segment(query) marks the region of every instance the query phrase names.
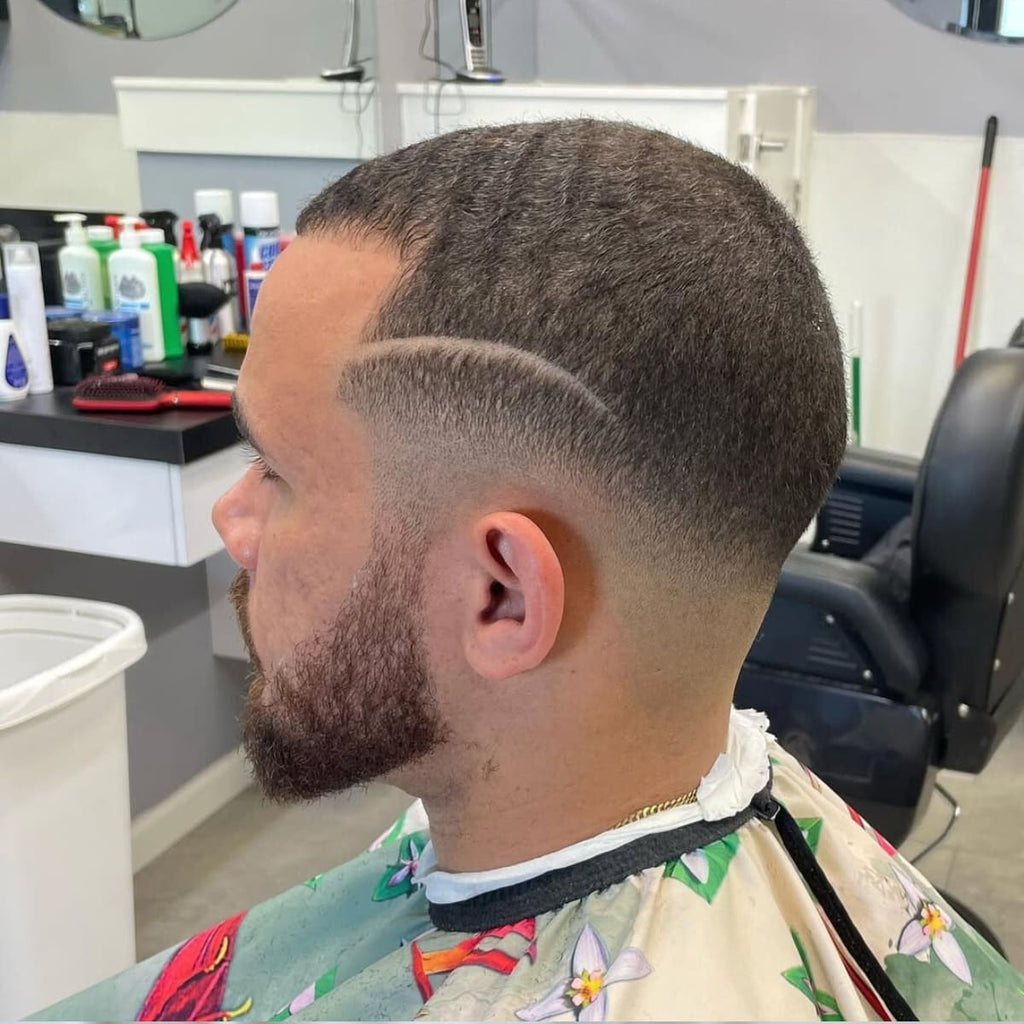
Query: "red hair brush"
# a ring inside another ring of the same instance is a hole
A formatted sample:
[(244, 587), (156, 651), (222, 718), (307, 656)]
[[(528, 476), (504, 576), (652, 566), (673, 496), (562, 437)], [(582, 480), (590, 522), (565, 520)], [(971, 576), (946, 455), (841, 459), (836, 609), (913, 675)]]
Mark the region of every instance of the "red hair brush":
[(77, 410), (91, 412), (121, 412), (136, 413), (153, 412), (169, 409), (231, 409), (231, 392), (192, 390), (169, 391), (161, 381), (153, 378), (131, 374), (89, 377), (75, 387), (72, 403)]

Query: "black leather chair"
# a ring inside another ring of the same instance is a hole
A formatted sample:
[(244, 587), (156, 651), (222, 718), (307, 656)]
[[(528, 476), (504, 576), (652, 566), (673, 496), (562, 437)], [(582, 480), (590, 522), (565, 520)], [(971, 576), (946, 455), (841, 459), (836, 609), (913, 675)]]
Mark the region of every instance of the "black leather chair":
[(959, 367), (933, 428), (925, 456), (919, 461), (858, 449), (849, 450), (835, 486), (820, 511), (811, 550), (796, 550), (788, 559), (760, 633), (742, 670), (735, 702), (767, 711), (776, 736), (896, 845), (903, 841), (928, 804), (938, 767), (980, 773), (1019, 714), (1024, 700), (1024, 348), (978, 351)]

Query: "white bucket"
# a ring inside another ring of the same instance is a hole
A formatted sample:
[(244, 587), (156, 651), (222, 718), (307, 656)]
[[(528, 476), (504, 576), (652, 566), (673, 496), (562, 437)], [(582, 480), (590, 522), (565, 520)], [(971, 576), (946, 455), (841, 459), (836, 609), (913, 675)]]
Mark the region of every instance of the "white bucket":
[(118, 606), (56, 597), (0, 596), (0, 1020), (21, 1018), (133, 964), (135, 956), (124, 671), (144, 655), (146, 646), (142, 622), (136, 614)]

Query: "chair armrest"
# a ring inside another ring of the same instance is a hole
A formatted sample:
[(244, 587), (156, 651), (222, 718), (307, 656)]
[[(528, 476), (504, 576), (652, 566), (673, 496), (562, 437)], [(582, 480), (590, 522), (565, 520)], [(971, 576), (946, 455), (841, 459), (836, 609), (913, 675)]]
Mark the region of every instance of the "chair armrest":
[(862, 447), (849, 447), (845, 455), (838, 474), (838, 483), (854, 486), (864, 486), (889, 492), (895, 496), (902, 494), (909, 502), (912, 498), (920, 470), (920, 459)]
[(895, 523), (911, 514), (914, 494), (920, 466), (919, 460), (869, 449), (850, 448), (841, 465), (836, 482), (818, 514), (812, 550), (850, 559), (861, 559)]
[(821, 610), (822, 615), (831, 614), (848, 630), (859, 638), (882, 673), (886, 687), (906, 696), (912, 696), (919, 690), (927, 665), (926, 647), (903, 606), (890, 594), (881, 573), (872, 567), (853, 561), (805, 551), (795, 551), (786, 559), (776, 590), (777, 597), (813, 606)]

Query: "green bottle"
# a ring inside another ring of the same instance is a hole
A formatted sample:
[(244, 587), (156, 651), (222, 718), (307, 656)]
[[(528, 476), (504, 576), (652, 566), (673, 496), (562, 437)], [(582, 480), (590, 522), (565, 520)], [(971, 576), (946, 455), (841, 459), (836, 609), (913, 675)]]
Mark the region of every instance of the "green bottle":
[(165, 359), (171, 359), (183, 356), (183, 348), (178, 296), (178, 288), (175, 247), (166, 242), (163, 230), (150, 228), (138, 231), (142, 241), (142, 247), (152, 253), (156, 257), (165, 351)]
[(119, 243), (115, 240), (113, 229), (105, 225), (90, 225), (86, 227), (87, 244), (99, 253), (100, 259), (104, 309), (111, 309), (110, 279), (108, 269), (108, 261), (111, 254), (119, 248)]

